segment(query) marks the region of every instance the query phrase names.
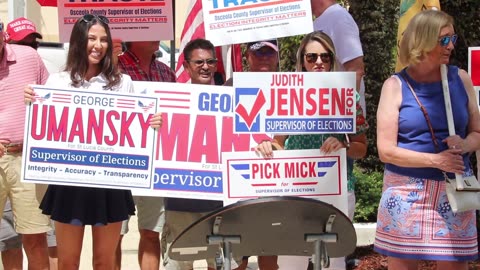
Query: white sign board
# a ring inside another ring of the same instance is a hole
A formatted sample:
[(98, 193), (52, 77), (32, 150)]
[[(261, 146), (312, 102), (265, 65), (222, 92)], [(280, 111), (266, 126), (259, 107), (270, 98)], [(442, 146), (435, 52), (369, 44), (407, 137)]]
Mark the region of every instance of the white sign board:
[(112, 34), (112, 38), (124, 41), (151, 41), (154, 34), (154, 40), (173, 40), (173, 13), (172, 0), (130, 0), (126, 1), (110, 0), (58, 0), (58, 15), (60, 38), (60, 42), (69, 42), (70, 37), (73, 26), (77, 20), (86, 14), (100, 15), (109, 19), (109, 25)]
[(235, 92), (235, 132), (287, 134), (328, 133), (356, 133), (356, 109), (355, 72), (349, 72), (234, 72), (233, 77)]
[(274, 151), (274, 158), (268, 159), (257, 156), (255, 152), (223, 153), (222, 157), (224, 169), (224, 206), (242, 200), (268, 196), (299, 196), (317, 199), (331, 204), (348, 214), (347, 193), (347, 183), (346, 154), (345, 149), (326, 155), (322, 154), (318, 149), (311, 150), (292, 150)]
[(223, 188), (221, 156), (225, 152), (248, 151), (264, 140), (271, 138), (265, 134), (234, 134), (233, 129), (233, 88), (224, 86), (189, 84), (173, 83), (157, 83), (135, 82), (135, 91), (140, 91), (159, 98), (159, 109), (163, 117), (163, 126), (159, 130), (157, 147), (153, 159), (154, 173), (153, 190), (133, 191), (137, 195), (216, 200), (223, 200)]
[(312, 13), (310, 4), (310, 0), (206, 0), (202, 0), (205, 32), (206, 38), (212, 42), (216, 46), (241, 43), (309, 33), (313, 31)]
[(82, 89), (59, 89), (42, 86), (33, 86), (36, 95), (35, 102), (27, 106), (25, 120), (24, 146), (22, 160), (22, 180), (27, 182), (126, 189), (131, 188), (150, 189), (152, 185), (152, 178), (153, 169), (151, 160), (155, 146), (156, 131), (150, 127), (149, 120), (157, 111), (157, 99), (153, 97), (126, 94), (110, 91), (95, 92)]

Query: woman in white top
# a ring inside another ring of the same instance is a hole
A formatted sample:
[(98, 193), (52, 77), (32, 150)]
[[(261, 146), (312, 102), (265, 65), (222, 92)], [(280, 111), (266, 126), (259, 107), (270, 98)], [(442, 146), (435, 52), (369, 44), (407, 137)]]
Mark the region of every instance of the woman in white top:
[[(85, 225), (92, 225), (93, 253), (93, 268), (105, 270), (114, 269), (115, 250), (119, 240), (122, 221), (128, 219), (128, 215), (133, 215), (135, 210), (131, 192), (128, 190), (50, 185), (44, 197), (40, 206), (44, 214), (49, 215), (55, 222), (58, 249), (59, 269), (65, 270), (74, 269), (79, 269), (79, 265)], [(73, 28), (70, 39), (70, 44), (65, 71), (50, 76), (46, 85), (65, 88), (71, 87), (99, 91), (133, 92), (133, 85), (130, 77), (119, 72), (113, 60), (113, 46), (107, 17), (88, 14), (77, 20)], [(150, 125), (154, 128), (159, 128), (162, 122), (161, 114), (157, 114), (150, 120)], [(32, 88), (26, 88), (25, 93), (26, 101), (32, 101), (34, 94)]]

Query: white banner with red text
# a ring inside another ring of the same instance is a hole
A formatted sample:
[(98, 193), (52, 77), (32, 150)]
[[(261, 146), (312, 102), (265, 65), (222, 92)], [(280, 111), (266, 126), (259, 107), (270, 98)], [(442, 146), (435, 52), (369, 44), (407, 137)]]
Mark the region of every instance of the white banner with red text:
[(88, 14), (103, 16), (108, 18), (108, 24), (112, 34), (112, 38), (124, 41), (151, 41), (153, 33), (155, 36), (154, 40), (173, 40), (173, 11), (172, 0), (125, 0), (121, 1), (115, 0), (58, 0), (58, 12), (59, 32), (60, 42), (69, 42), (70, 37), (73, 26), (79, 18), (84, 18), (84, 23), (88, 22), (88, 17), (83, 17)]
[(235, 132), (244, 133), (301, 134), (326, 133), (356, 133), (356, 108), (355, 73), (351, 72), (245, 72), (234, 72), (233, 77), (235, 92)]
[(153, 169), (151, 160), (155, 147), (156, 132), (149, 124), (150, 119), (157, 111), (157, 98), (141, 95), (127, 94), (110, 91), (93, 92), (82, 89), (60, 89), (34, 85), (35, 101), (27, 106), (25, 120), (24, 145), (22, 161), (22, 181), (36, 183), (129, 189), (152, 189)]
[(223, 200), (222, 166), (221, 161), (222, 153), (242, 151), (249, 151), (262, 141), (271, 138), (265, 134), (235, 134), (233, 127), (233, 87), (192, 84), (135, 82), (135, 90), (159, 98), (159, 109), (163, 117), (163, 127), (159, 130), (157, 146), (153, 160), (154, 171), (153, 188), (149, 190), (134, 190), (135, 195), (217, 200)]
[(272, 39), (282, 37), (298, 35), (313, 32), (312, 14), (310, 0), (263, 0), (259, 1), (221, 0), (202, 0), (204, 23), (206, 38), (216, 46), (242, 43), (260, 40)]
[(273, 158), (266, 159), (253, 152), (223, 153), (222, 157), (224, 169), (223, 173), (224, 185), (224, 206), (242, 200), (270, 196), (301, 196), (320, 200), (331, 204), (348, 215), (347, 190), (347, 184), (346, 153), (345, 149), (326, 155), (321, 153), (319, 149), (293, 150), (275, 151)]

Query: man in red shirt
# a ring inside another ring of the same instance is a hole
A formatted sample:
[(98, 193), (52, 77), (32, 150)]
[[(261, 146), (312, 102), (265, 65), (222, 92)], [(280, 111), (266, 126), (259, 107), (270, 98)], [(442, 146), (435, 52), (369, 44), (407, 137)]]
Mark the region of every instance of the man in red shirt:
[[(0, 207), (3, 211), (7, 197), (10, 199), (15, 220), (15, 231), (23, 235), (22, 240), (28, 260), (29, 269), (47, 270), (49, 266), (46, 236), (45, 232), (51, 231), (50, 219), (41, 213), (39, 205), (43, 195), (37, 196), (43, 193), (36, 184), (20, 182), (23, 142), (23, 137), (25, 122), (25, 113), (26, 107), (24, 101), (23, 90), (29, 84), (45, 84), (49, 74), (43, 62), (37, 52), (32, 47), (7, 44), (0, 38), (0, 91), (4, 100), (0, 105), (0, 161)], [(0, 22), (0, 29), (2, 36), (4, 23)]]

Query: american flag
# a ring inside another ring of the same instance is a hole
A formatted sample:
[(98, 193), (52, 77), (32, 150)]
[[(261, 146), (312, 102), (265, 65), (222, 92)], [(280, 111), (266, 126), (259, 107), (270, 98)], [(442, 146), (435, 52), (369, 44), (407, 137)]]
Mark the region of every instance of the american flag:
[[(181, 36), (180, 53), (176, 69), (177, 82), (185, 83), (190, 81), (190, 77), (183, 67), (184, 57), (183, 51), (186, 44), (191, 40), (199, 38), (205, 38), (205, 32), (202, 8), (202, 0), (191, 0), (187, 9), (187, 16)], [(231, 65), (232, 71), (242, 71), (242, 65), (241, 48), (239, 44), (234, 44), (232, 50), (232, 61), (228, 61), (227, 57), (223, 57), (226, 53), (225, 46), (216, 47), (216, 52), (217, 58), (222, 61), (218, 61), (217, 71), (221, 73), (225, 76), (225, 67)]]

